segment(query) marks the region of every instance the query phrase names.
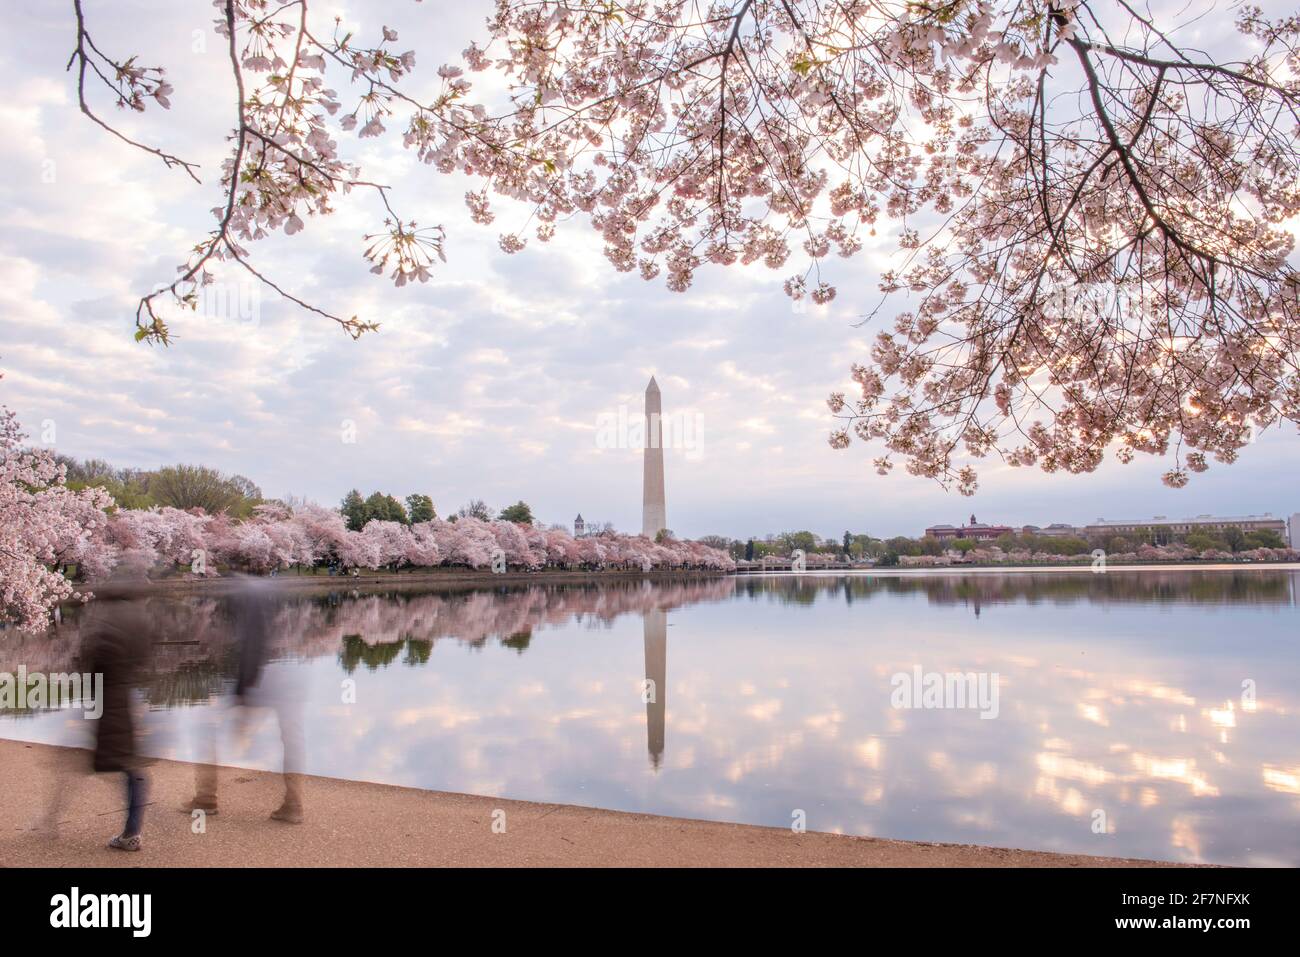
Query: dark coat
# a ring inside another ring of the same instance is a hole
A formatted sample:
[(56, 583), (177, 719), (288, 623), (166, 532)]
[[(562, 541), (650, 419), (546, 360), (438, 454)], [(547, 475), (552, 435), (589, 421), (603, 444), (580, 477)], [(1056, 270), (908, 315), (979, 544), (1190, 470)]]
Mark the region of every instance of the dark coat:
[(152, 645), (152, 630), (144, 614), (124, 601), (104, 601), (102, 605), (97, 602), (90, 610), (83, 635), (86, 669), (93, 674), (103, 674), (103, 712), (95, 724), (94, 770), (98, 772), (128, 771), (148, 763), (138, 752), (131, 703), (131, 692)]
[(233, 631), (238, 648), (235, 694), (242, 700), (258, 685), (269, 656), (271, 639), (272, 602), (265, 583), (245, 581), (231, 598), (230, 605)]

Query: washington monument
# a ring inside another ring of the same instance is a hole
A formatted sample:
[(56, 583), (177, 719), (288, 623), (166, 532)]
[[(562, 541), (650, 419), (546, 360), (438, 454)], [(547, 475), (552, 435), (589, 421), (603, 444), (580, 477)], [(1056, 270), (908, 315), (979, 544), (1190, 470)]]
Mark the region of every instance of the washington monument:
[(643, 534), (652, 539), (667, 527), (665, 497), (662, 428), (662, 407), (660, 390), (652, 375), (645, 392), (645, 438), (643, 494)]
[(643, 694), (646, 704), (647, 734), (647, 746), (653, 768), (657, 771), (662, 764), (665, 747), (666, 703), (666, 651), (667, 647), (666, 628), (666, 612), (662, 609), (650, 609), (644, 613), (643, 638), (646, 679)]

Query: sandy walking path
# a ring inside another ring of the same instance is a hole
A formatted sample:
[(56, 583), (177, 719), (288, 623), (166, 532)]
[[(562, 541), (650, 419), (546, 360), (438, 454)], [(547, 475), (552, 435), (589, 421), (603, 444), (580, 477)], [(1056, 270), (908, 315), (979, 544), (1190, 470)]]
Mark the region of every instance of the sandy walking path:
[[(186, 805), (193, 792), (194, 766), (162, 760), (151, 766), (152, 792), (143, 852), (132, 854), (109, 850), (104, 844), (123, 824), (122, 775), (87, 775), (89, 755), (80, 750), (0, 739), (0, 866), (343, 866), (845, 866), (860, 867), (947, 866), (1168, 866), (1153, 862), (962, 845), (917, 843), (722, 823), (431, 791), (318, 777), (305, 778), (307, 818), (300, 826), (269, 820), (283, 793), (279, 778), (271, 773), (223, 767), (219, 814), (206, 820), (206, 833), (194, 833)], [(67, 794), (56, 836), (36, 830), (54, 780), (67, 782)], [(493, 831), (502, 811), (505, 833)]]

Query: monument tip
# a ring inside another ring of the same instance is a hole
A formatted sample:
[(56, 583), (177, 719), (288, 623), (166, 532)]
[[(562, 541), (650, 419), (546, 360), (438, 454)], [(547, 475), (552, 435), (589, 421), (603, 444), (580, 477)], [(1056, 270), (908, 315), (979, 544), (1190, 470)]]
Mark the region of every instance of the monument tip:
[(646, 393), (655, 392), (659, 392), (659, 388), (655, 379), (653, 374), (647, 386)]

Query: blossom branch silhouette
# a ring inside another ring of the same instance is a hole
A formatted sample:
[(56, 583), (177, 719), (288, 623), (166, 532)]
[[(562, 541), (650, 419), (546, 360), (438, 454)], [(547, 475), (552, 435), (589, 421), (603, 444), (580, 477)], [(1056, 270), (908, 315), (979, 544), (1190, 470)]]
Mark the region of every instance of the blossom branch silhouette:
[[(685, 292), (701, 268), (759, 264), (787, 272), (783, 288), (792, 299), (836, 300), (830, 254), (853, 260), (869, 245), (894, 245), (862, 324), (894, 313), (852, 375), (853, 388), (830, 394), (834, 448), (860, 440), (884, 448), (874, 463), (884, 473), (901, 460), (910, 472), (973, 494), (981, 458), (1056, 472), (1094, 471), (1106, 457), (1175, 456), (1164, 481), (1178, 487), (1214, 460), (1231, 463), (1258, 430), (1300, 420), (1300, 280), (1291, 261), (1300, 197), (1300, 17), (1268, 19), (1253, 5), (1235, 6), (1240, 59), (1197, 50), (1179, 38), (1212, 8), (1157, 18), (1125, 0), (925, 0), (887, 5), (861, 0), (728, 0), (703, 7), (687, 0), (495, 0), (484, 46), (471, 41), (458, 64), (441, 65), (436, 97), (413, 96), (402, 84), (416, 61), (386, 26), (376, 46), (360, 46), (337, 23), (330, 37), (313, 29), (305, 0), (274, 6), (262, 0), (219, 0), (234, 70), (269, 73), (266, 84), (243, 93), (224, 214), (170, 291), (183, 300), (206, 278), (205, 262), (226, 257), (250, 269), (245, 243), (278, 229), (302, 230), (302, 213), (328, 215), (330, 196), (357, 186), (375, 188), (388, 215), (362, 254), (398, 285), (427, 278), (444, 251), (445, 232), (399, 219), (385, 190), (339, 160), (334, 130), (379, 138), (395, 120), (404, 146), (437, 171), (476, 178), (464, 200), (475, 223), (494, 223), (497, 198), (524, 208), (524, 225), (543, 244), (564, 220), (587, 219), (612, 266)], [(133, 105), (157, 93), (160, 76), (103, 58), (79, 26), (77, 63)], [(505, 79), (501, 103), (472, 102), (469, 74)], [(347, 71), (358, 93), (350, 112), (324, 84), (326, 69)], [(168, 339), (146, 300), (137, 319), (144, 339)], [(507, 254), (525, 250), (530, 238), (517, 229), (498, 236)], [(374, 326), (319, 310), (355, 335)]]
[[(379, 323), (335, 314), (290, 293), (250, 264), (245, 244), (281, 227), (288, 236), (304, 229), (301, 213), (328, 215), (330, 195), (360, 186), (374, 190), (388, 215), (381, 232), (367, 236), (367, 255), (379, 273), (391, 265), (399, 285), (414, 277), (426, 282), (433, 257), (443, 258), (443, 229), (402, 222), (391, 203), (387, 186), (358, 178), (356, 169), (343, 163), (326, 131), (323, 117), (339, 109), (335, 94), (323, 85), (324, 59), (309, 50), (320, 45), (306, 31), (308, 3), (302, 0), (272, 7), (262, 0), (216, 0), (218, 33), (226, 38), (227, 56), (235, 90), (237, 123), (231, 137), (234, 150), (222, 169), (223, 203), (213, 211), (219, 222), (205, 240), (197, 244), (175, 280), (140, 298), (136, 311), (136, 339), (168, 344), (173, 335), (156, 306), (164, 296), (188, 309), (197, 309), (200, 288), (214, 281), (209, 264), (229, 260), (288, 301), (337, 323), (352, 338), (377, 329)], [(130, 138), (102, 121), (86, 105), (85, 81), (87, 68), (114, 91), (120, 104), (143, 110), (146, 96), (167, 108), (171, 91), (160, 68), (136, 68), (133, 59), (119, 65), (98, 51), (87, 27), (80, 0), (73, 0), (77, 19), (77, 46), (69, 65), (79, 64), (78, 89), (84, 113), (125, 142), (162, 158), (169, 167), (180, 166), (198, 183), (197, 166)], [(399, 61), (372, 54), (372, 61), (400, 76), (414, 63), (412, 54)], [(245, 70), (270, 73), (265, 86), (247, 87)], [(288, 37), (293, 39), (288, 62), (275, 51)], [(296, 26), (283, 19), (294, 7), (299, 11)], [(248, 35), (241, 46), (240, 29)], [(386, 30), (385, 41), (397, 38)], [(347, 48), (336, 43), (328, 51)]]

